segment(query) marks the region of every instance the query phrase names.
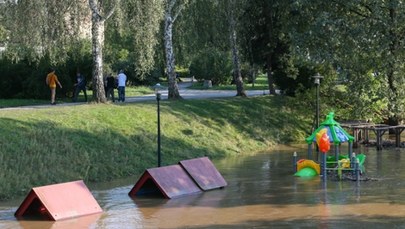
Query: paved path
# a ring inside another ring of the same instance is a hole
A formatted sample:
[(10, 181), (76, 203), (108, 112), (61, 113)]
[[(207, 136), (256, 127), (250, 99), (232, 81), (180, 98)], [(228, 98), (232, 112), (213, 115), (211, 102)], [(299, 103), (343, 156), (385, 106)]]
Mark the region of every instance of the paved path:
[[(236, 96), (236, 91), (232, 90), (203, 90), (183, 89), (179, 89), (179, 92), (183, 99), (201, 99), (214, 98), (231, 97)], [(126, 102), (132, 102), (143, 101), (152, 100), (156, 99), (155, 94), (140, 96), (132, 97), (128, 97), (126, 98)], [(249, 97), (254, 96), (258, 96), (266, 94), (270, 94), (268, 90), (264, 91), (262, 90), (248, 90), (246, 92)], [(168, 98), (168, 90), (163, 90), (165, 91), (161, 91), (162, 99), (163, 100), (164, 100)]]
[[(236, 96), (236, 90), (200, 90), (188, 89), (193, 83), (189, 81), (185, 81), (187, 82), (182, 82), (178, 83), (179, 88), (179, 92), (183, 99), (201, 99), (216, 98), (231, 97)], [(150, 94), (148, 95), (137, 96), (131, 97), (126, 97), (126, 103), (137, 102), (152, 100), (156, 100), (155, 94)], [(32, 106), (26, 106), (6, 108), (1, 108), (0, 110), (25, 109), (43, 108), (50, 107), (55, 107), (50, 105), (36, 105)], [(269, 94), (269, 90), (247, 90), (246, 92), (248, 97), (266, 95), (264, 94)], [(87, 104), (84, 102), (78, 102), (74, 103), (61, 103), (55, 106), (71, 106), (83, 104)], [(161, 90), (162, 101), (168, 99), (168, 93), (167, 89)], [(116, 96), (117, 99), (117, 93)]]
[[(185, 81), (178, 83), (179, 92), (183, 99), (201, 99), (214, 98), (231, 97), (236, 96), (236, 90), (208, 90), (210, 89), (203, 90), (199, 90), (189, 89), (190, 86), (192, 86), (192, 82), (187, 79)], [(140, 96), (132, 97), (127, 97), (125, 101), (132, 102), (143, 101), (156, 99), (155, 94)], [(269, 94), (269, 90), (247, 90), (246, 92), (248, 97), (254, 96), (258, 96), (266, 94)], [(168, 93), (167, 89), (161, 91), (162, 98), (163, 100), (168, 98)]]

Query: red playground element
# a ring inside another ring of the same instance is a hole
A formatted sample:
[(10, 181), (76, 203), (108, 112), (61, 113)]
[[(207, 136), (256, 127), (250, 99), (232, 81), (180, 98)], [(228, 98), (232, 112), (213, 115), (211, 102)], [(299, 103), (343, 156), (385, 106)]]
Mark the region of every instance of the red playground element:
[(319, 150), (323, 153), (327, 153), (330, 149), (330, 141), (328, 136), (327, 133), (323, 133), (321, 138), (320, 138), (318, 146), (319, 146)]
[(188, 173), (194, 180), (201, 189), (205, 191), (213, 189), (220, 188), (227, 186), (227, 182), (225, 180), (215, 167), (213, 163), (206, 156), (201, 158), (193, 159), (180, 161), (179, 163)]
[(173, 198), (186, 195), (200, 193), (200, 192), (223, 187), (228, 184), (217, 170), (211, 161), (206, 157), (180, 161), (179, 164), (175, 165), (147, 169), (139, 179), (129, 193), (131, 197), (146, 195), (153, 195), (162, 196), (165, 198)]
[(30, 216), (39, 217), (54, 221), (76, 217), (98, 213), (102, 213), (102, 210), (82, 180), (76, 181), (32, 188), (29, 193), (15, 213), (16, 218)]

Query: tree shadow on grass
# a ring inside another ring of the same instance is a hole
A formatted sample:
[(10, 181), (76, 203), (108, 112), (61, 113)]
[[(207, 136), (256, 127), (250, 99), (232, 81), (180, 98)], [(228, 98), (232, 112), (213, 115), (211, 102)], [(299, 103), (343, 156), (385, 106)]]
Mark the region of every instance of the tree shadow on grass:
[(192, 101), (183, 100), (172, 102), (166, 102), (165, 106), (170, 106), (170, 109), (165, 109), (165, 112), (169, 112), (184, 119), (186, 122), (190, 122), (194, 119), (199, 119), (203, 124), (220, 132), (225, 125), (230, 123), (242, 133), (253, 139), (261, 141), (269, 140), (278, 143), (284, 143), (295, 140), (297, 136), (305, 135), (310, 128), (310, 124), (305, 120), (306, 114), (298, 115), (292, 115), (292, 113), (298, 113), (303, 111), (298, 107), (291, 103), (289, 98), (281, 96), (262, 96), (264, 97), (244, 98), (216, 99)]

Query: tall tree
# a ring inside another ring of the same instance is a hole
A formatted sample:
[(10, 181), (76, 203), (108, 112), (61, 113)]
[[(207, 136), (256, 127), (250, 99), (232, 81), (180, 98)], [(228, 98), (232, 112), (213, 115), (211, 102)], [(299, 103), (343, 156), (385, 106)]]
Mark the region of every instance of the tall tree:
[(290, 15), (290, 8), (291, 2), (282, 0), (274, 0), (270, 1), (247, 1), (243, 17), (243, 44), (245, 55), (251, 56), (253, 62), (264, 67), (267, 73), (268, 82), (270, 94), (275, 94), (275, 89), (273, 73), (277, 70), (287, 70), (286, 65), (288, 65), (290, 57), (290, 43), (286, 28), (287, 23)]
[[(103, 72), (103, 53), (105, 34), (105, 21), (113, 15), (117, 3), (108, 6), (103, 4), (103, 1), (93, 0), (89, 0), (89, 4), (92, 14), (92, 45), (93, 67), (92, 79), (93, 83), (93, 99), (97, 102), (106, 102), (104, 87)], [(109, 6), (111, 8), (107, 10)]]
[(173, 25), (177, 18), (180, 14), (184, 7), (186, 7), (188, 0), (165, 0), (165, 6), (164, 29), (164, 41), (166, 61), (166, 71), (168, 78), (168, 99), (177, 99), (181, 98), (176, 78), (175, 65), (175, 56), (173, 46)]
[(237, 34), (237, 23), (236, 19), (235, 12), (238, 8), (235, 0), (228, 0), (228, 17), (229, 25), (230, 41), (232, 53), (233, 67), (233, 78), (236, 85), (237, 92), (236, 96), (240, 96), (245, 97), (247, 96), (244, 87), (241, 71), (240, 61), (238, 49)]

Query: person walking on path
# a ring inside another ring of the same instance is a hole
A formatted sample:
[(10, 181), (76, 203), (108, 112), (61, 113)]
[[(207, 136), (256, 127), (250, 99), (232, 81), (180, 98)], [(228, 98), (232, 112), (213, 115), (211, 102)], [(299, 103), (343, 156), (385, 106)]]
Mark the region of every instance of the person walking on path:
[(115, 102), (114, 89), (116, 86), (115, 78), (110, 74), (109, 74), (106, 80), (107, 84), (106, 82), (106, 98), (109, 99), (111, 98), (112, 102)]
[(118, 76), (117, 75), (118, 81), (118, 102), (125, 102), (125, 88), (126, 84), (127, 76), (125, 75), (123, 70), (120, 70)]
[(85, 98), (86, 103), (87, 101), (86, 83), (86, 80), (84, 76), (79, 72), (77, 72), (77, 82), (78, 83), (74, 84), (75, 88), (73, 100), (73, 102), (76, 102), (79, 94), (82, 90), (83, 91)]
[(55, 71), (54, 69), (50, 69), (50, 71), (47, 75), (46, 79), (46, 83), (49, 87), (51, 92), (51, 105), (56, 105), (55, 99), (56, 93), (56, 84), (58, 84), (61, 89), (62, 87), (62, 86), (58, 79), (57, 74), (56, 76)]

